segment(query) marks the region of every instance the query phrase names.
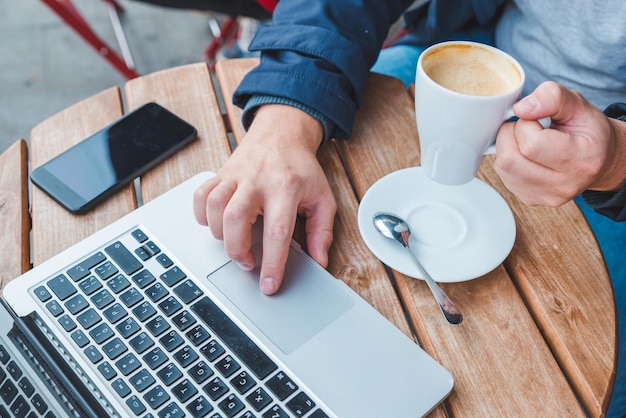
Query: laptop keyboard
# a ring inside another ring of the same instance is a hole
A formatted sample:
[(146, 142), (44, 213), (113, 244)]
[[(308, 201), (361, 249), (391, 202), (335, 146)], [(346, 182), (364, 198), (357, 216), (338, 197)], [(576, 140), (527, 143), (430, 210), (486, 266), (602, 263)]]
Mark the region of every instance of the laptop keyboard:
[(184, 417), (299, 417), (322, 418), (328, 416), (304, 390), (284, 371), (229, 317), (141, 229), (137, 228), (32, 290), (33, 294), (90, 363), (134, 416), (169, 418)]
[(42, 395), (38, 392), (33, 384), (24, 373), (19, 364), (22, 362), (14, 360), (3, 344), (0, 343), (0, 418), (9, 417), (22, 417), (33, 418), (37, 417), (54, 418), (56, 417), (47, 404)]

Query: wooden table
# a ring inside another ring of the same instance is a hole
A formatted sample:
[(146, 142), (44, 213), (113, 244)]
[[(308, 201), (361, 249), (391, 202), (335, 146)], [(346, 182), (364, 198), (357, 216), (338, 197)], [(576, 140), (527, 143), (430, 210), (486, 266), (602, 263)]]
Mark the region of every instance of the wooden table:
[[(335, 226), (335, 241), (330, 254), (329, 272), (347, 283), (409, 337), (414, 338), (455, 376), (455, 387), (449, 398), (431, 416), (477, 417), (498, 416), (603, 416), (613, 387), (616, 359), (616, 316), (611, 285), (600, 250), (583, 216), (572, 202), (558, 209), (530, 208), (522, 204), (502, 186), (487, 157), (479, 175), (501, 193), (512, 208), (517, 226), (517, 238), (512, 252), (502, 265), (483, 277), (463, 283), (441, 284), (464, 312), (464, 322), (457, 327), (446, 324), (425, 283), (385, 269), (361, 241), (356, 218), (359, 199), (376, 180), (395, 170), (418, 165), (420, 160), (412, 99), (399, 80), (372, 74), (351, 140), (331, 142), (318, 152), (339, 205)], [(231, 152), (231, 143), (243, 137), (239, 110), (230, 105), (230, 98), (242, 76), (256, 64), (256, 60), (233, 60), (219, 63), (214, 78), (204, 63), (170, 69), (130, 80), (124, 87), (126, 109), (131, 110), (150, 100), (159, 102), (198, 127), (199, 140), (141, 178), (143, 201), (148, 201), (202, 170), (217, 171)], [(84, 216), (70, 215), (36, 188), (31, 189), (30, 218), (27, 209), (27, 150), (24, 141), (19, 141), (0, 157), (0, 255), (2, 283), (39, 263), (132, 210), (138, 204), (130, 187)], [(120, 89), (112, 88), (76, 104), (47, 119), (31, 131), (29, 155), (32, 169), (125, 113)], [(222, 106), (219, 94), (228, 99)]]

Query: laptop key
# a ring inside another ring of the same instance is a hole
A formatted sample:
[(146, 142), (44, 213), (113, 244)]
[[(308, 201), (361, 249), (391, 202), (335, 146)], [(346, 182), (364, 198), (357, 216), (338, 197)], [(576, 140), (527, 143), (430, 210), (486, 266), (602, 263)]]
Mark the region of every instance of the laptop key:
[(127, 312), (122, 306), (122, 305), (116, 302), (108, 308), (103, 312), (104, 315), (113, 325), (122, 319), (127, 316)]
[(181, 367), (185, 368), (191, 364), (199, 358), (198, 354), (190, 347), (192, 346), (187, 345), (180, 350), (176, 353), (174, 355), (175, 360), (179, 363)]
[(141, 365), (139, 361), (133, 353), (129, 353), (125, 355), (120, 359), (116, 363), (116, 367), (121, 371), (124, 376), (128, 376), (131, 373), (137, 370)]
[(118, 378), (112, 383), (112, 387), (121, 398), (123, 398), (130, 394), (132, 390), (131, 389), (122, 378)]
[(98, 276), (103, 281), (108, 279), (119, 272), (120, 271), (116, 268), (114, 264), (109, 261), (107, 261), (101, 265), (97, 266), (94, 271)]
[(184, 379), (179, 383), (175, 386), (172, 389), (173, 394), (177, 397), (180, 402), (185, 403), (194, 396), (198, 393), (198, 391), (192, 382), (188, 379)]
[(105, 248), (105, 252), (110, 256), (125, 273), (130, 275), (134, 273), (144, 266), (140, 263), (137, 259), (121, 242), (118, 241)]
[(26, 396), (30, 398), (33, 394), (35, 390), (35, 388), (27, 377), (23, 377), (18, 383), (18, 385), (26, 395)]
[(303, 392), (300, 392), (297, 394), (286, 403), (287, 408), (297, 417), (301, 417), (307, 414), (311, 410), (315, 407), (315, 402), (313, 402), (311, 398)]
[(256, 385), (256, 382), (250, 374), (245, 371), (242, 371), (236, 376), (230, 380), (230, 382), (240, 394), (245, 394), (249, 390)]
[(137, 416), (141, 414), (146, 411), (146, 407), (136, 395), (134, 395), (127, 399), (126, 403), (133, 413)]
[(89, 305), (86, 299), (82, 295), (78, 294), (65, 302), (65, 306), (71, 313), (75, 315), (84, 309)]
[(153, 316), (157, 312), (155, 308), (148, 302), (144, 302), (133, 309), (134, 315), (142, 322), (143, 322)]
[(4, 402), (5, 404), (9, 405), (18, 394), (18, 390), (14, 383), (10, 380), (6, 380), (0, 387), (0, 397)]
[(107, 289), (103, 289), (98, 292), (94, 294), (91, 298), (92, 303), (99, 309), (103, 309), (110, 304), (114, 302), (115, 299)]
[(266, 385), (281, 401), (285, 399), (296, 391), (298, 387), (284, 372), (280, 371), (270, 379), (267, 381)]
[(106, 260), (106, 256), (101, 252), (99, 251), (73, 267), (68, 270), (67, 274), (76, 282), (82, 279), (88, 275), (91, 269), (102, 262)]
[(145, 369), (143, 369), (130, 378), (131, 385), (132, 384), (138, 392), (142, 392), (152, 385), (152, 384), (156, 382), (155, 378)]
[(201, 325), (197, 325), (186, 333), (187, 336), (194, 345), (198, 346), (208, 339), (212, 335)]
[(95, 276), (91, 276), (86, 279), (80, 282), (79, 286), (83, 291), (88, 296), (92, 294), (101, 288), (102, 288), (102, 284)]
[(121, 300), (128, 308), (130, 308), (135, 305), (144, 299), (144, 296), (135, 288), (133, 287), (128, 290), (119, 296)]
[(37, 394), (36, 394), (32, 397), (31, 402), (33, 406), (40, 416), (41, 415), (48, 409), (48, 406), (44, 400), (38, 392)]
[(154, 282), (157, 279), (147, 270), (143, 270), (133, 276), (132, 277), (133, 281), (142, 289)]
[(151, 299), (152, 302), (157, 302), (162, 299), (169, 294), (169, 292), (161, 283), (157, 282), (145, 291), (147, 296)]
[(131, 232), (131, 235), (140, 243), (145, 242), (148, 238), (142, 230), (138, 228)]
[(70, 316), (66, 314), (59, 318), (58, 322), (63, 328), (66, 332), (69, 332), (75, 329), (77, 326)]
[(85, 346), (90, 342), (89, 338), (85, 335), (83, 331), (79, 329), (80, 330), (77, 330), (71, 334), (71, 338), (72, 338), (79, 348), (83, 348)]
[(159, 315), (146, 323), (146, 328), (156, 337), (157, 337), (166, 331), (172, 326), (168, 323), (166, 319)]
[(106, 362), (104, 362), (98, 366), (98, 369), (104, 378), (109, 381), (110, 380), (116, 376), (117, 376), (117, 372), (113, 366), (108, 362), (104, 361)]
[(179, 379), (183, 375), (179, 368), (173, 363), (170, 363), (167, 365), (156, 374), (166, 386), (169, 386)]
[(178, 295), (184, 303), (188, 304), (195, 300), (199, 297), (203, 295), (203, 291), (194, 283), (190, 280), (186, 280), (181, 284), (174, 289), (174, 293)]
[(16, 381), (21, 377), (23, 373), (22, 371), (15, 361), (11, 360), (8, 364), (6, 368), (7, 371), (12, 378)]
[(171, 259), (165, 254), (161, 253), (163, 254), (159, 254), (156, 259), (160, 265), (164, 268), (169, 268), (173, 263)]
[(220, 373), (225, 377), (229, 377), (239, 369), (241, 368), (240, 364), (231, 356), (227, 355), (215, 364), (215, 366)]
[(15, 400), (11, 406), (11, 411), (16, 418), (24, 418), (30, 410), (30, 406), (28, 401), (20, 394)]
[(173, 320), (174, 324), (182, 331), (184, 331), (195, 324), (196, 320), (189, 312), (185, 310), (174, 317)]
[(141, 329), (135, 320), (131, 316), (116, 326), (116, 328), (124, 338), (128, 338), (133, 335)]
[(51, 298), (52, 296), (44, 286), (38, 286), (34, 291), (35, 296), (42, 302), (45, 302)]
[[(167, 285), (171, 287), (175, 285), (188, 276), (184, 273), (179, 267), (175, 266), (170, 269), (161, 275), (160, 277)], [(164, 266), (166, 268), (170, 266)]]
[(277, 365), (255, 343), (212, 301), (208, 297), (204, 297), (192, 306), (192, 310), (204, 321), (215, 334), (219, 335), (225, 343), (248, 367), (259, 379), (263, 379), (277, 369)]
[(179, 311), (182, 307), (179, 301), (173, 296), (170, 296), (164, 300), (158, 305), (161, 311), (168, 317)]
[(157, 385), (145, 394), (143, 398), (148, 404), (151, 408), (156, 409), (162, 405), (171, 398), (166, 391), (165, 391), (161, 385)]
[(122, 354), (128, 350), (125, 344), (117, 337), (105, 344), (102, 348), (105, 354), (112, 360), (118, 357)]
[(195, 382), (199, 384), (203, 382), (214, 374), (213, 370), (209, 366), (206, 362), (201, 361), (190, 368), (188, 372), (190, 376)]
[(211, 340), (208, 344), (201, 348), (200, 350), (207, 359), (212, 362), (221, 356), (225, 351), (221, 344), (215, 340)]
[(257, 412), (262, 410), (274, 400), (269, 395), (262, 387), (258, 387), (246, 397), (246, 400)]
[(128, 342), (138, 354), (141, 354), (150, 348), (154, 345), (154, 341), (149, 337), (147, 333), (142, 332)]
[(57, 297), (62, 301), (66, 299), (70, 296), (76, 293), (77, 291), (73, 284), (67, 279), (65, 275), (61, 274), (47, 282), (48, 286)]
[(146, 354), (143, 357), (144, 362), (153, 370), (157, 369), (159, 367), (163, 364), (168, 360), (168, 356), (161, 348), (157, 347)]
[(126, 277), (120, 274), (108, 280), (107, 283), (108, 286), (116, 295), (130, 286), (130, 283)]
[(228, 386), (218, 377), (214, 377), (208, 384), (203, 387), (203, 389), (212, 400), (216, 400), (229, 391)]
[(168, 404), (165, 408), (158, 413), (159, 418), (181, 418), (185, 416), (185, 414), (183, 410), (174, 402)]
[(226, 415), (228, 418), (232, 418), (244, 409), (244, 404), (236, 395), (231, 393), (226, 398), (221, 401), (218, 405)]
[(10, 355), (4, 346), (5, 345), (0, 344), (0, 361), (2, 364), (6, 364), (9, 360), (10, 359)]
[(115, 335), (114, 331), (111, 328), (107, 323), (102, 323), (90, 330), (89, 334), (94, 340), (98, 345), (104, 342)]
[(278, 405), (274, 405), (267, 411), (261, 416), (264, 418), (289, 418), (289, 415)]
[(55, 300), (52, 300), (46, 304), (46, 307), (51, 314), (55, 317), (57, 317), (63, 313), (64, 311), (63, 307)]
[(166, 334), (159, 340), (166, 350), (170, 352), (177, 348), (184, 343), (184, 339), (173, 329)]
[(102, 355), (96, 347), (92, 345), (89, 345), (84, 351), (84, 353), (93, 364), (97, 363), (103, 359)]
[(204, 396), (200, 396), (195, 399), (188, 405), (187, 404), (187, 409), (193, 418), (200, 418), (204, 417), (213, 410), (213, 407)]
[(94, 325), (101, 321), (101, 318), (97, 311), (92, 308), (90, 308), (84, 312), (77, 317), (78, 322), (84, 327), (82, 328), (88, 329)]

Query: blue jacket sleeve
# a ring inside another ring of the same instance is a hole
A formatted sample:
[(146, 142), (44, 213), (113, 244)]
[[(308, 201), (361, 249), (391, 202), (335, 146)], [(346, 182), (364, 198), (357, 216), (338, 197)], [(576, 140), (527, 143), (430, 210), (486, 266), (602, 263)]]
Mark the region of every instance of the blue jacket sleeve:
[(390, 27), (413, 1), (406, 0), (281, 0), (274, 12), (272, 25), (261, 27), (250, 46), (251, 50), (262, 51), (260, 65), (247, 74), (235, 93), (233, 99), (234, 104), (243, 108), (252, 96), (276, 96), (296, 101), (331, 119), (334, 128), (332, 136), (338, 138), (349, 137), (357, 108), (361, 103), (369, 69), (373, 65)]

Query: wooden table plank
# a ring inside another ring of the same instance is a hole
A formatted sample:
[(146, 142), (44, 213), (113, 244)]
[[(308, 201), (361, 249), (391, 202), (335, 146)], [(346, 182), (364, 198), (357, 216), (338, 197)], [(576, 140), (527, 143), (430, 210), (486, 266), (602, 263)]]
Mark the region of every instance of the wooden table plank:
[(217, 171), (231, 152), (223, 119), (207, 65), (200, 63), (169, 69), (131, 80), (124, 86), (128, 107), (132, 110), (147, 102), (153, 101), (157, 102), (195, 126), (198, 131), (198, 139), (152, 170), (141, 178), (142, 195), (145, 203), (201, 171)]
[[(557, 209), (526, 206), (504, 187), (493, 168), (493, 155), (486, 159), (481, 168), (481, 176), (501, 192), (513, 210), (519, 230), (514, 250), (504, 263), (543, 333), (554, 354), (590, 416), (601, 416), (608, 406), (613, 385), (616, 360), (617, 335), (614, 297), (610, 279), (599, 247), (584, 217), (575, 203), (571, 202)], [(610, 342), (605, 337), (610, 335), (614, 337)]]
[[(446, 402), (453, 416), (542, 416), (548, 411), (569, 416), (584, 416), (575, 398), (517, 291), (504, 269), (500, 268), (480, 279), (456, 284), (441, 284), (464, 312), (464, 323), (458, 326), (449, 326), (442, 317), (425, 283), (397, 274), (397, 281), (402, 299), (424, 348), (450, 370), (455, 379), (455, 389)], [(412, 101), (398, 80), (372, 76), (373, 83), (368, 84), (368, 94), (377, 97), (376, 101), (363, 103), (355, 125), (354, 139), (339, 144), (359, 196), (363, 195), (374, 182), (390, 172), (419, 164), (419, 150)], [(361, 130), (371, 133), (367, 142), (355, 141)], [(372, 132), (379, 132), (379, 141)]]
[[(32, 258), (35, 265), (39, 264), (66, 248), (93, 233), (132, 210), (136, 205), (134, 189), (130, 187), (121, 190), (112, 198), (99, 205), (92, 211), (83, 215), (72, 215), (33, 185), (31, 206), (33, 230), (32, 239)], [(76, 143), (82, 140), (121, 117), (123, 110), (119, 89), (115, 87), (88, 98), (50, 117), (35, 127), (31, 132), (30, 147), (31, 169), (35, 168)]]
[(29, 243), (30, 220), (28, 210), (27, 146), (24, 140), (20, 139), (0, 155), (0, 234), (1, 238), (0, 244), (0, 290), (9, 281), (26, 271), (30, 268), (30, 255)]

